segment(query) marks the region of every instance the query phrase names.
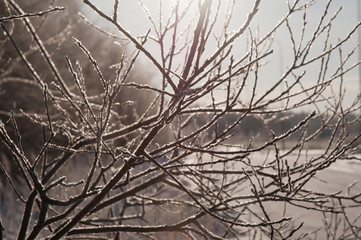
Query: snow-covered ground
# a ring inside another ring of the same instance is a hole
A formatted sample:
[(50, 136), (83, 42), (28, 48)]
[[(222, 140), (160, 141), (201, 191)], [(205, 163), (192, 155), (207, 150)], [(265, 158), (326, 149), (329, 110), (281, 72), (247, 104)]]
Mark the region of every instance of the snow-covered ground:
[[(361, 154), (351, 156), (349, 159), (338, 159), (327, 168), (320, 171), (303, 187), (306, 189), (312, 191), (326, 193), (328, 194), (341, 192), (339, 193), (344, 196), (361, 193)], [(299, 236), (298, 234), (316, 231), (317, 229), (324, 229), (324, 220), (322, 213), (312, 210), (308, 210), (290, 205), (288, 204), (286, 208), (287, 211), (285, 217), (292, 217), (296, 227), (303, 222), (303, 226), (296, 235)], [(298, 157), (298, 163), (301, 164), (321, 156), (324, 152), (324, 150), (309, 150), (307, 151), (303, 151), (299, 156), (296, 152), (286, 156), (283, 160), (287, 159), (288, 163), (293, 163)], [(275, 152), (274, 150), (252, 153), (249, 157), (249, 163), (253, 165), (264, 164), (266, 165), (275, 160)], [(284, 203), (278, 202), (269, 202), (264, 205), (273, 220), (276, 220), (281, 218), (284, 211)], [(361, 207), (347, 209), (348, 217), (351, 219), (355, 219), (361, 212)], [(239, 163), (234, 163), (231, 170), (241, 170), (247, 166), (240, 161)], [(324, 230), (321, 230), (317, 235), (316, 239), (327, 239)], [(224, 166), (221, 163), (213, 166), (213, 170)], [(206, 161), (211, 161), (210, 156), (204, 156)], [(189, 163), (195, 160), (190, 157), (187, 162)], [(236, 150), (229, 148), (229, 149), (223, 148), (223, 150)], [(329, 221), (331, 216), (329, 213), (327, 217)], [(249, 239), (249, 236), (244, 236), (244, 239)], [(217, 157), (213, 157), (213, 161), (217, 160)], [(284, 152), (282, 150), (280, 154), (281, 156)], [(262, 212), (259, 213), (262, 217)], [(304, 238), (308, 239), (312, 238)]]

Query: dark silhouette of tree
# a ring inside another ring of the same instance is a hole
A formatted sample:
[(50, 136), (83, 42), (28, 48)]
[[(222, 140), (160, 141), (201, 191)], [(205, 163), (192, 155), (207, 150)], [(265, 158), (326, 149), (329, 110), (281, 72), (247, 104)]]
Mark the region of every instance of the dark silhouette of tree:
[[(40, 1), (34, 5), (27, 1), (2, 0), (0, 23), (4, 33), (1, 37), (1, 109), (0, 136), (3, 149), (7, 149), (8, 157), (1, 153), (2, 197), (12, 210), (2, 220), (5, 236), (27, 239), (95, 238), (100, 239), (184, 239), (240, 239), (244, 238), (303, 239), (315, 237), (355, 239), (360, 238), (360, 218), (354, 213), (361, 208), (361, 196), (356, 182), (335, 192), (316, 184), (319, 178), (327, 176), (330, 168), (340, 163), (360, 164), (356, 153), (360, 148), (360, 133), (349, 133), (360, 121), (358, 102), (360, 94), (350, 106), (344, 106), (344, 76), (359, 64), (350, 62), (356, 49), (344, 52), (344, 45), (359, 27), (359, 23), (337, 41), (332, 40), (333, 25), (339, 13), (330, 13), (331, 0), (325, 4), (318, 22), (309, 27), (307, 14), (317, 1), (286, 1), (287, 12), (274, 27), (264, 34), (257, 34), (253, 24), (261, 7), (261, 0), (254, 1), (243, 21), (235, 20), (232, 11), (240, 2), (208, 0), (183, 2), (177, 0), (169, 12), (163, 11), (166, 3), (162, 0), (156, 14), (147, 9), (145, 1), (139, 1), (151, 29), (138, 36), (125, 29), (118, 19), (123, 2), (115, 0), (112, 13), (105, 13), (90, 1), (86, 0), (79, 6), (70, 1), (63, 2), (64, 7), (55, 7), (53, 1)], [(279, 78), (271, 79), (265, 67), (272, 60), (274, 35), (282, 28), (288, 32), (292, 58)], [(310, 231), (308, 220), (299, 216), (305, 213), (323, 219), (324, 227)], [(328, 138), (320, 151), (310, 154), (309, 147), (324, 136)], [(85, 7), (104, 21), (100, 27), (86, 18)], [(305, 114), (294, 112), (306, 106), (315, 110)], [(309, 75), (309, 69), (316, 66), (319, 70), (318, 76)], [(263, 77), (267, 78), (268, 88), (261, 87)], [(146, 59), (148, 65), (138, 63), (138, 58)], [(301, 20), (302, 25), (295, 24), (290, 18)], [(315, 80), (310, 84), (304, 79), (312, 76)], [(320, 41), (322, 48), (311, 48)], [(113, 27), (109, 33), (105, 24)], [(330, 61), (339, 61), (335, 66)], [(12, 169), (18, 170), (15, 176)]]

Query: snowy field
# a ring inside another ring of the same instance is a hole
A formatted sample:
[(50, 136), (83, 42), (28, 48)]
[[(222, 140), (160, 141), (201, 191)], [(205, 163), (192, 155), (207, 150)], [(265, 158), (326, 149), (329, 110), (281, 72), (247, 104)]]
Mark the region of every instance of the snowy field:
[[(361, 193), (361, 154), (355, 155), (358, 160), (338, 160), (328, 168), (319, 172), (305, 187), (310, 190), (315, 191), (319, 191), (325, 193), (335, 193), (341, 191), (344, 196), (350, 189), (350, 194)], [(5, 234), (6, 238), (10, 236), (16, 236), (18, 230), (18, 226), (21, 222), (22, 206), (18, 200), (14, 201), (16, 196), (10, 190), (8, 185), (6, 189), (1, 189), (0, 194), (0, 215), (7, 234)], [(323, 215), (314, 211), (310, 211), (292, 206), (287, 206), (287, 212), (286, 217), (292, 217), (296, 224), (304, 223), (299, 233), (312, 232), (318, 229), (324, 228)], [(274, 150), (267, 153), (269, 154), (259, 153), (253, 153), (250, 157), (252, 164), (256, 165), (264, 162), (268, 162), (274, 160)], [(269, 211), (271, 218), (276, 219), (282, 216), (284, 209), (283, 203), (269, 203), (265, 204), (266, 210)], [(306, 161), (322, 154), (322, 150), (310, 150), (299, 155), (299, 161)], [(349, 212), (349, 217), (352, 219), (356, 218), (361, 212), (361, 208), (356, 208)], [(295, 154), (286, 157), (287, 160), (291, 162), (298, 156)], [(319, 233), (316, 239), (326, 239), (324, 234)], [(232, 166), (235, 171), (243, 168), (236, 164)], [(240, 239), (249, 239), (248, 235)], [(308, 240), (313, 238), (304, 238)], [(347, 188), (352, 185), (351, 189)]]
[[(361, 154), (352, 155), (352, 159), (339, 159), (326, 169), (318, 172), (304, 187), (305, 189), (316, 192), (320, 192), (329, 194), (338, 193), (341, 195), (356, 194), (361, 193)], [(322, 213), (293, 206), (289, 204), (285, 207), (284, 202), (267, 202), (264, 205), (272, 220), (281, 219), (286, 208), (286, 213), (283, 217), (292, 217), (296, 227), (303, 222), (303, 226), (294, 237), (307, 233), (313, 232), (322, 229), (317, 234), (306, 237), (303, 239), (327, 239), (324, 230), (325, 219)], [(272, 150), (253, 153), (249, 156), (250, 164), (254, 165), (263, 164), (267, 164), (275, 160), (275, 151)], [(310, 150), (301, 152), (299, 156), (295, 153), (288, 155), (284, 158), (290, 163), (294, 162), (298, 157), (298, 163), (306, 162), (323, 154), (324, 150)], [(347, 209), (348, 217), (352, 220), (356, 219), (361, 213), (361, 207)], [(232, 168), (227, 170), (234, 170), (239, 171), (246, 166), (241, 163), (235, 163)], [(335, 215), (328, 214), (325, 216), (329, 222)], [(213, 166), (213, 169), (222, 169), (223, 165)], [(249, 239), (250, 236), (245, 236), (240, 239)], [(260, 216), (264, 215), (259, 211)], [(210, 158), (205, 160), (211, 161)], [(281, 156), (284, 152), (280, 152)], [(189, 159), (189, 163), (193, 160)], [(256, 218), (254, 222), (258, 222)], [(255, 211), (258, 212), (257, 208)], [(343, 227), (343, 225), (338, 227)]]
[[(316, 177), (312, 179), (309, 183), (305, 185), (306, 189), (318, 192), (327, 193), (338, 193), (342, 190), (341, 195), (356, 194), (361, 193), (361, 153), (353, 156), (359, 160), (352, 160), (346, 159), (338, 160), (329, 167), (317, 173)], [(303, 223), (303, 225), (299, 232), (305, 233), (312, 232), (325, 227), (324, 217), (322, 213), (298, 208), (291, 206), (287, 206), (287, 212), (295, 219), (297, 224)], [(268, 209), (273, 217), (282, 216), (281, 212), (283, 212), (283, 207), (276, 203), (274, 205), (269, 203)], [(309, 150), (300, 158), (309, 159), (314, 158), (322, 154), (323, 150)], [(357, 208), (352, 208), (347, 211), (349, 219), (353, 220), (360, 216), (361, 212), (360, 206)], [(327, 239), (323, 230), (316, 235), (316, 239)], [(331, 214), (327, 214), (327, 221), (333, 221), (337, 218), (331, 220), (331, 216)], [(264, 160), (266, 156), (257, 156)], [(296, 155), (290, 155), (292, 156), (296, 158)], [(309, 240), (314, 238), (305, 238)], [(340, 233), (341, 229), (337, 231)]]

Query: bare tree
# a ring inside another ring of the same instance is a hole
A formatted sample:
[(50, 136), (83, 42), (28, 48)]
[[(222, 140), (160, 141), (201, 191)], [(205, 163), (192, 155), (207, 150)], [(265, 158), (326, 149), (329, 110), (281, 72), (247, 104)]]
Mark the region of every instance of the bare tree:
[[(139, 6), (149, 21), (150, 30), (139, 36), (133, 35), (118, 22), (119, 1), (115, 0), (112, 15), (108, 15), (89, 0), (82, 3), (117, 30), (112, 33), (82, 17), (105, 38), (111, 38), (128, 47), (116, 64), (102, 70), (86, 43), (74, 38), (74, 51), (79, 49), (93, 67), (93, 78), (100, 82), (101, 90), (90, 89), (80, 63), (75, 59), (64, 57), (69, 73), (66, 77), (61, 74), (52, 58), (62, 52), (49, 53), (32, 22), (32, 18), (41, 18), (65, 9), (57, 7), (27, 13), (13, 0), (3, 0), (7, 15), (0, 18), (1, 27), (6, 37), (1, 40), (11, 44), (22, 64), (31, 74), (32, 80), (10, 78), (7, 72), (2, 73), (0, 81), (29, 82), (42, 92), (42, 112), (21, 112), (17, 108), (0, 125), (0, 138), (11, 153), (12, 159), (1, 159), (1, 172), (17, 199), (21, 202), (22, 218), (18, 232), (18, 239), (59, 239), (65, 237), (77, 239), (177, 238), (202, 239), (246, 239), (266, 237), (273, 239), (302, 239), (323, 236), (333, 239), (360, 239), (360, 215), (355, 214), (361, 207), (360, 187), (355, 183), (333, 192), (315, 188), (315, 184), (329, 168), (340, 162), (360, 163), (355, 151), (360, 149), (360, 132), (350, 132), (350, 128), (360, 122), (359, 94), (350, 106), (344, 106), (345, 90), (344, 76), (359, 64), (350, 62), (356, 48), (344, 52), (344, 45), (358, 28), (359, 23), (334, 43), (332, 27), (340, 11), (330, 15), (329, 9), (333, 1), (328, 1), (310, 35), (307, 13), (317, 1), (286, 1), (287, 12), (274, 27), (265, 34), (256, 33), (254, 23), (261, 5), (261, 0), (255, 0), (243, 22), (235, 21), (233, 10), (238, 1), (205, 0), (184, 2), (176, 0), (169, 13), (162, 11), (165, 1), (159, 1), (159, 12), (155, 16), (141, 0)], [(281, 76), (276, 80), (267, 74), (267, 65), (274, 54), (274, 37), (281, 28), (287, 29), (292, 56)], [(18, 125), (18, 120), (24, 116), (40, 127), (38, 135), (43, 137), (43, 143), (35, 156), (23, 151), (22, 133), (27, 130)], [(36, 69), (13, 36), (12, 30), (22, 23), (34, 42), (28, 43), (34, 51), (40, 52), (47, 68)], [(140, 83), (130, 79), (139, 58), (146, 59), (156, 72), (157, 83)], [(278, 118), (303, 107), (315, 109), (298, 122), (278, 132), (272, 130), (272, 122), (283, 121)], [(251, 117), (262, 125), (261, 132), (251, 132), (247, 139), (239, 131), (238, 126)], [(301, 217), (299, 213), (314, 214), (324, 220), (323, 228), (310, 230), (305, 226), (310, 219)], [(307, 151), (327, 129), (331, 132), (321, 151), (312, 154)], [(311, 131), (308, 126), (311, 120), (318, 118), (321, 125)], [(20, 176), (14, 176), (8, 169), (9, 164), (20, 169)], [(301, 26), (291, 21), (291, 16), (304, 22)], [(152, 100), (141, 101), (141, 95), (154, 96)], [(134, 121), (125, 123), (126, 114), (131, 114)], [(6, 234), (8, 218), (2, 218)], [(314, 44), (322, 42), (322, 48), (313, 49)], [(319, 74), (308, 74), (315, 67)], [(233, 26), (235, 22), (239, 24), (234, 32)], [(130, 96), (126, 100), (118, 96)], [(314, 81), (306, 81), (311, 76)]]

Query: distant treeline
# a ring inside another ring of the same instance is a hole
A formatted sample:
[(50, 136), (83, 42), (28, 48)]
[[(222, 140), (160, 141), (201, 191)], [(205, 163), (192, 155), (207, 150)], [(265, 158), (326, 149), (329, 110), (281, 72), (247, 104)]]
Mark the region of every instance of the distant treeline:
[[(254, 114), (248, 115), (241, 120), (239, 122), (233, 129), (229, 131), (229, 134), (236, 134), (239, 141), (245, 141), (253, 138), (255, 142), (260, 141), (264, 142), (267, 139), (272, 138), (272, 131), (276, 137), (277, 136), (287, 132), (310, 114), (309, 112), (291, 112), (286, 113), (275, 113), (259, 116), (261, 115)], [(336, 136), (339, 128), (340, 130), (343, 123), (337, 123), (336, 119), (329, 116), (317, 116), (310, 121), (307, 125), (305, 131), (298, 131), (291, 135), (287, 139), (288, 141), (297, 140), (301, 137), (301, 134), (311, 135), (318, 131), (320, 131), (317, 137), (318, 140), (323, 141), (327, 141), (335, 131)], [(227, 114), (218, 121), (212, 128), (208, 130), (208, 136), (210, 137), (214, 134), (220, 134), (225, 131), (227, 127), (239, 120), (241, 114)], [(350, 137), (356, 136), (360, 131), (361, 127), (361, 123), (355, 124), (345, 126)], [(204, 125), (213, 115), (208, 114), (196, 116), (196, 121), (198, 126)], [(350, 122), (357, 121), (357, 114), (350, 114), (345, 122), (349, 121)], [(329, 126), (322, 129), (322, 125), (324, 125), (325, 121), (329, 121)]]

